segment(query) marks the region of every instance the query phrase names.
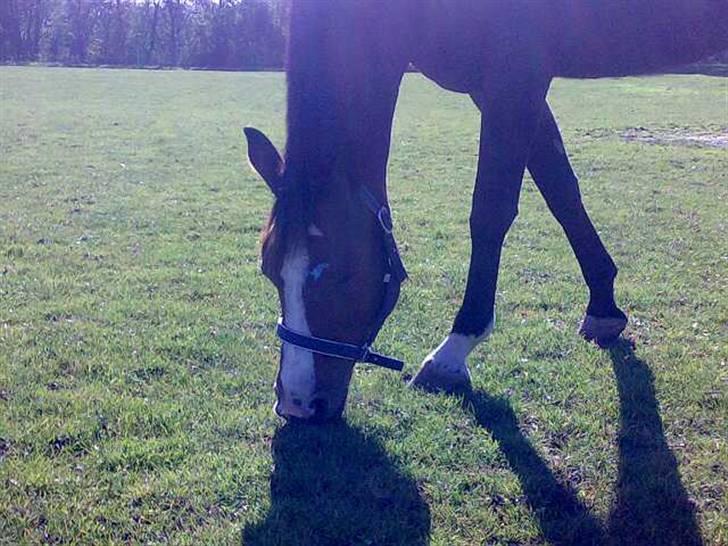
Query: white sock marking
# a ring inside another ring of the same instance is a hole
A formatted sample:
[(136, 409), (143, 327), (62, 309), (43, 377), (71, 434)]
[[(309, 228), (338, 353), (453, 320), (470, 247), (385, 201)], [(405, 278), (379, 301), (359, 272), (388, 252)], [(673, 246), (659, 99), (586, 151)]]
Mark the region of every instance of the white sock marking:
[(490, 336), (494, 328), (495, 320), (495, 311), (493, 312), (493, 318), (483, 334), (479, 336), (466, 336), (461, 334), (453, 333), (449, 334), (439, 346), (426, 357), (426, 361), (431, 361), (433, 365), (448, 373), (467, 372), (467, 366), (466, 361), (468, 356), (475, 348), (480, 343)]

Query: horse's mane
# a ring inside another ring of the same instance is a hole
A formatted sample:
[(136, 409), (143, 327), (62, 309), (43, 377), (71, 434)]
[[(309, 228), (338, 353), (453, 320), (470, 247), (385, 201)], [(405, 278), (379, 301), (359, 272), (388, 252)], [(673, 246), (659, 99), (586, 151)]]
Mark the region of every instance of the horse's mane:
[(336, 28), (345, 17), (345, 12), (353, 2), (325, 2), (305, 0), (297, 0), (291, 4), (286, 70), (287, 76), (287, 120), (286, 171), (295, 176), (295, 183), (320, 183), (330, 172), (335, 157), (337, 134), (340, 130), (339, 109), (337, 105), (337, 83), (346, 75), (336, 61), (341, 55), (340, 49), (347, 45), (336, 39)]
[(345, 76), (338, 73), (336, 60), (342, 56), (340, 40), (335, 39), (335, 25), (346, 18), (346, 10), (357, 3), (350, 2), (328, 2), (305, 0), (292, 0), (290, 4), (289, 27), (286, 62), (287, 96), (287, 137), (283, 175), (285, 191), (277, 198), (261, 236), (265, 262), (271, 262), (271, 268), (281, 266), (282, 254), (292, 241), (302, 237), (310, 220), (314, 199), (324, 184), (331, 183), (337, 155), (337, 144), (343, 139), (337, 138), (341, 126), (336, 96), (337, 79)]

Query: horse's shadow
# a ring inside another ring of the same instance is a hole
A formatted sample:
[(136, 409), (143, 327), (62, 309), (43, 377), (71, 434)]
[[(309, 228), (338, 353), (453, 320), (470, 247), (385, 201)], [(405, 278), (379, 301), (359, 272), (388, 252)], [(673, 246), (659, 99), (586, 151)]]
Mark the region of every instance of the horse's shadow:
[(528, 506), (537, 517), (544, 537), (553, 545), (602, 544), (604, 540), (603, 531), (599, 522), (579, 500), (574, 490), (557, 479), (520, 429), (518, 419), (509, 402), (504, 398), (497, 398), (480, 391), (474, 391), (464, 399), (465, 406), (473, 415), (478, 424), (489, 431), (492, 436), (498, 443), (511, 469), (519, 478)]
[(418, 546), (429, 544), (430, 524), (429, 508), (413, 479), (405, 474), (379, 443), (344, 422), (320, 427), (289, 424), (280, 429), (273, 440), (274, 471), (271, 478), (271, 507), (265, 520), (245, 528), (242, 533), (242, 543), (247, 546), (291, 545), (295, 546), (357, 544)]
[[(498, 443), (510, 466), (521, 482), (527, 503), (537, 518), (544, 538), (556, 546), (579, 545), (691, 546), (703, 544), (693, 506), (682, 484), (677, 462), (666, 441), (654, 388), (654, 378), (647, 364), (636, 356), (630, 344), (623, 340), (609, 350), (618, 388), (621, 413), (618, 446), (619, 463), (615, 498), (606, 526), (579, 500), (576, 490), (557, 478), (520, 429), (518, 418), (507, 400), (476, 391), (465, 397), (464, 404), (479, 425), (487, 430)], [(278, 431), (273, 442), (274, 473), (271, 478), (272, 505), (265, 520), (243, 529), (242, 544), (254, 546), (283, 545), (340, 545), (344, 535), (347, 544), (427, 545), (430, 533), (430, 512), (415, 483), (386, 453), (381, 445), (353, 427), (341, 423), (324, 427), (287, 425)]]
[(618, 439), (619, 453), (619, 471), (616, 492), (616, 499), (608, 523), (609, 537), (614, 544), (636, 544), (690, 546), (703, 544), (693, 504), (682, 484), (677, 461), (666, 440), (655, 392), (653, 375), (648, 365), (636, 356), (630, 343), (625, 340), (621, 340), (609, 350), (616, 379), (621, 407), (621, 421)]
[(654, 388), (654, 378), (647, 364), (636, 356), (629, 342), (621, 340), (609, 350), (620, 397), (621, 420), (618, 441), (619, 464), (615, 500), (605, 528), (581, 501), (572, 487), (558, 480), (519, 428), (518, 419), (507, 400), (476, 391), (463, 400), (479, 425), (488, 430), (499, 444), (512, 470), (519, 478), (529, 506), (538, 519), (544, 538), (554, 545), (609, 545), (690, 546), (703, 544), (693, 507), (681, 482), (677, 462), (666, 441)]

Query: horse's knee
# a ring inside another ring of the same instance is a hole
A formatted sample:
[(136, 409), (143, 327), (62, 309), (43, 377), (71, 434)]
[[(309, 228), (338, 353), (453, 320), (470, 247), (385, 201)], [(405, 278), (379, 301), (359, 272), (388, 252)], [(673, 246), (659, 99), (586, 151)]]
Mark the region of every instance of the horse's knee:
[(547, 203), (552, 214), (562, 227), (568, 228), (575, 223), (583, 223), (588, 217), (586, 211), (580, 198), (564, 198), (566, 199), (556, 201), (552, 203)]
[(562, 185), (553, 190), (549, 191), (541, 187), (540, 188), (550, 211), (557, 221), (566, 229), (575, 224), (581, 225), (588, 220), (588, 215), (584, 206), (580, 192), (576, 183), (565, 179)]
[(503, 239), (518, 215), (518, 207), (516, 203), (515, 205), (508, 207), (504, 207), (496, 211), (485, 213), (473, 212), (470, 217), (470, 225), (471, 235), (475, 241), (499, 242)]

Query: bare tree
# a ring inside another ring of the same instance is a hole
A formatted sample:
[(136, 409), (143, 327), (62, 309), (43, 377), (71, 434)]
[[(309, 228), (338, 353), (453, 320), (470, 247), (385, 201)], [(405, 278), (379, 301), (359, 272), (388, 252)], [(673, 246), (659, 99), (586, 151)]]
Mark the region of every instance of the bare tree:
[(281, 67), (284, 47), (283, 22), (286, 4), (284, 0), (0, 0), (0, 61), (18, 62), (39, 60), (69, 63), (193, 66), (231, 69), (273, 67)]

